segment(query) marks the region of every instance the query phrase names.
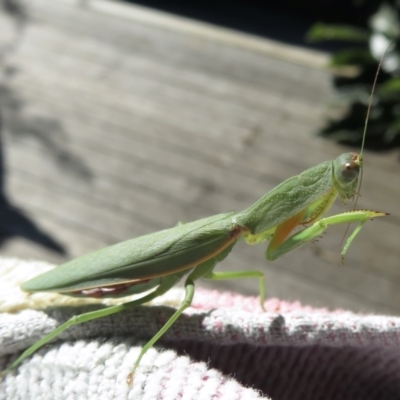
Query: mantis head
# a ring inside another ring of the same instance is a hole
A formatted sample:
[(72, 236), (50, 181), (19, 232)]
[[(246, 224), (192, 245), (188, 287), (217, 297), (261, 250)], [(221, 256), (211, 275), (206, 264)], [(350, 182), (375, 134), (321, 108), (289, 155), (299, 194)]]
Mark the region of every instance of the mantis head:
[(352, 152), (343, 154), (336, 158), (333, 162), (333, 166), (334, 184), (339, 193), (340, 197), (344, 201), (348, 199), (353, 198), (357, 191), (356, 191), (359, 176), (362, 168), (362, 155)]

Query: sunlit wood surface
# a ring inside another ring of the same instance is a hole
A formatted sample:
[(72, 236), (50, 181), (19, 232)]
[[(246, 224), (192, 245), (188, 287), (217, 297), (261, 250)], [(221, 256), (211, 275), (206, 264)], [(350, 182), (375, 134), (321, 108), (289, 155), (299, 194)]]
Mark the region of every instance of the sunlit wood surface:
[[(48, 236), (68, 254), (64, 255), (23, 236), (24, 224), (15, 227), (15, 234), (2, 244), (1, 255), (46, 260), (56, 263), (120, 241), (214, 214), (244, 209), (282, 181), (320, 162), (334, 158), (347, 149), (316, 137), (315, 133), (326, 121), (329, 110), (327, 103), (333, 96), (329, 72), (323, 67), (327, 57), (322, 55), (124, 4), (93, 0), (89, 2), (41, 0), (29, 2), (26, 8), (0, 13), (1, 76), (0, 90), (2, 148), (5, 166), (5, 193), (8, 199), (39, 231)], [(400, 181), (398, 152), (375, 154), (367, 152), (360, 207), (388, 211), (392, 216), (368, 223), (350, 249), (344, 267), (338, 267), (340, 243), (345, 227), (331, 228), (319, 242), (287, 255), (271, 264), (264, 258), (265, 244), (252, 247), (240, 242), (217, 270), (261, 269), (266, 273), (269, 296), (332, 309), (343, 308), (357, 311), (398, 314), (400, 310), (400, 220), (399, 215)], [(213, 282), (203, 281), (198, 285), (256, 295), (258, 284), (252, 280)], [(339, 203), (331, 212), (344, 211)]]

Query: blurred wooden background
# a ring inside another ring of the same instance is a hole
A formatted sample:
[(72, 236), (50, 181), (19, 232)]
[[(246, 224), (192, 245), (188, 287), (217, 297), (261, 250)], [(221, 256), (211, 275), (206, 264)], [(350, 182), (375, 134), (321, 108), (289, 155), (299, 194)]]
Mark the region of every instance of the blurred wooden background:
[[(334, 94), (325, 54), (298, 48), (135, 6), (102, 0), (84, 1), (36, 0), (19, 7), (4, 7), (0, 15), (0, 110), (2, 207), (0, 211), (1, 255), (58, 263), (110, 244), (217, 213), (244, 209), (283, 180), (349, 150), (316, 137), (314, 133), (325, 123), (330, 111), (326, 104)], [(259, 269), (266, 272), (268, 295), (321, 307), (344, 308), (356, 311), (398, 314), (400, 310), (400, 225), (399, 210), (400, 180), (398, 151), (384, 154), (366, 153), (364, 180), (359, 207), (388, 211), (391, 216), (367, 224), (349, 251), (344, 268), (338, 266), (339, 246), (345, 227), (331, 228), (321, 240), (270, 263), (264, 259), (265, 244), (253, 247), (239, 243), (229, 257), (219, 266), (219, 270)], [(256, 295), (258, 284), (253, 281), (202, 282), (198, 285)], [(345, 209), (338, 203), (331, 212), (340, 212)]]

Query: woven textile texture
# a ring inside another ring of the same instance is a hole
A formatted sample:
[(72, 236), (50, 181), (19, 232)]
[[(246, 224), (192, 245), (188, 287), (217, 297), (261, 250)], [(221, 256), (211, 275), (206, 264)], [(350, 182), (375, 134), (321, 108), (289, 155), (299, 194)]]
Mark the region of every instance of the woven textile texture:
[[(215, 291), (198, 290), (192, 305), (155, 347), (145, 355), (130, 387), (126, 383), (126, 378), (143, 344), (164, 324), (183, 297), (182, 289), (175, 289), (149, 306), (141, 306), (119, 314), (72, 327), (26, 360), (0, 382), (0, 399), (172, 399), (211, 399), (245, 400), (250, 399), (296, 400), (321, 399), (329, 400), (388, 399), (400, 399), (400, 318), (389, 316), (359, 315), (341, 310), (331, 312), (273, 299), (266, 300), (266, 313), (260, 310), (259, 299)], [(51, 294), (27, 295), (19, 290), (18, 284), (52, 267), (44, 263), (0, 259), (0, 369), (4, 368), (15, 356), (56, 327), (78, 313), (97, 308), (99, 304), (85, 304), (82, 300)]]

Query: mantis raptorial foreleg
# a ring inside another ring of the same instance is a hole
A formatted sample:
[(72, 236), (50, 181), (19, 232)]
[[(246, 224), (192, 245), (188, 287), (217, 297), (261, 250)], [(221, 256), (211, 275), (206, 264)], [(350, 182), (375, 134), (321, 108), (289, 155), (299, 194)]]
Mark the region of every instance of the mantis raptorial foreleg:
[(266, 253), (267, 259), (272, 261), (289, 252), (303, 245), (313, 241), (321, 235), (332, 225), (342, 224), (357, 223), (358, 225), (347, 241), (341, 253), (342, 258), (344, 257), (349, 247), (366, 222), (374, 218), (387, 215), (386, 213), (364, 210), (358, 210), (339, 214), (319, 220), (311, 226), (300, 231), (290, 237), (280, 245), (271, 249), (269, 246)]

